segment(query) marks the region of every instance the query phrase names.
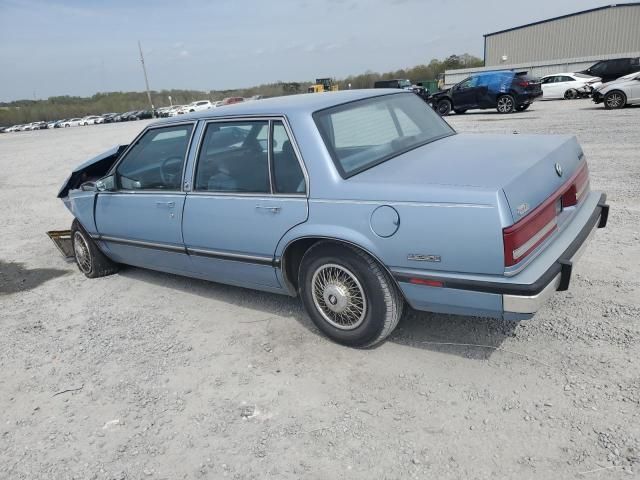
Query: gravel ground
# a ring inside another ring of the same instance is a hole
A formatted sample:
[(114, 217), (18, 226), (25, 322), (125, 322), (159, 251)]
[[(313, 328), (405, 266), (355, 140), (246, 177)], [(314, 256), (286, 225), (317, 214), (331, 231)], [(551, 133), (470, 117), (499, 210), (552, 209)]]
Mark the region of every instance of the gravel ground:
[(593, 188), (607, 191), (611, 208), (608, 228), (597, 233), (578, 265), (570, 291), (557, 294), (532, 321), (520, 323), (410, 312), (387, 342), (372, 350), (354, 350), (333, 344), (320, 335), (294, 299), (131, 268), (109, 277), (89, 281), (62, 258), (45, 235), (46, 230), (68, 228), (72, 218), (55, 195), (73, 166), (117, 143), (128, 143), (145, 123), (137, 122), (0, 135), (0, 202), (4, 207), (0, 267), (0, 479), (350, 478), (363, 479), (629, 478), (640, 473), (640, 289), (640, 136), (640, 107), (611, 113), (587, 100), (538, 102), (527, 112), (503, 116), (491, 111), (448, 117), (458, 131), (576, 134), (590, 163)]

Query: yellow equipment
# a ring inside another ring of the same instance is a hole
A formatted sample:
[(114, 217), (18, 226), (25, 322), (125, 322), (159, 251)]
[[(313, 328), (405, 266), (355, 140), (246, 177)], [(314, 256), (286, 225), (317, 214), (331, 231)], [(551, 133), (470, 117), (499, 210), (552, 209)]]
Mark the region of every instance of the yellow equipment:
[(320, 78), (316, 79), (316, 83), (308, 87), (308, 93), (317, 93), (335, 91), (339, 91), (338, 85), (334, 84), (333, 79), (329, 78)]

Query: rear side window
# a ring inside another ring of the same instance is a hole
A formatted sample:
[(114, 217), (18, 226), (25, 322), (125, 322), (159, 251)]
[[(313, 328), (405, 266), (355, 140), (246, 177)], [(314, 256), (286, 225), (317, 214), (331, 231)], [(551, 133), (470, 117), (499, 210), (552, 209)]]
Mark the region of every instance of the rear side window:
[(269, 193), (270, 189), (267, 140), (269, 124), (267, 121), (241, 121), (237, 122), (217, 122), (208, 124), (202, 142), (197, 164), (195, 182), (195, 191), (201, 191), (231, 193)]
[(304, 194), (306, 190), (304, 175), (291, 141), (284, 125), (280, 120), (273, 123), (273, 129), (272, 136), (273, 140), (272, 153), (274, 193), (285, 194)]

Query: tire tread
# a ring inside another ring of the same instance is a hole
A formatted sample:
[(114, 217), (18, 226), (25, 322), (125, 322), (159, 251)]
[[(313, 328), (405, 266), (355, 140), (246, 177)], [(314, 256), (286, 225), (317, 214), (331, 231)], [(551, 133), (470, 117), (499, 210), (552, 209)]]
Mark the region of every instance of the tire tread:
[(74, 219), (71, 229), (72, 240), (76, 231), (80, 231), (84, 235), (92, 257), (92, 267), (91, 272), (87, 273), (82, 272), (89, 278), (97, 278), (114, 274), (119, 271), (119, 265), (108, 258), (98, 247), (78, 221), (77, 219)]

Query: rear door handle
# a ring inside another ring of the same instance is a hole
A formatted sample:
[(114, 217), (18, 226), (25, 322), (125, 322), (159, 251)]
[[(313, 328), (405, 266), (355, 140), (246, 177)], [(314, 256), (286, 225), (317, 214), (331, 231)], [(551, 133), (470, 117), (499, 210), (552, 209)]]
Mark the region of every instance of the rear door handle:
[(167, 202), (162, 202), (158, 201), (157, 203), (156, 201), (156, 206), (160, 208), (174, 208), (175, 206), (175, 202), (171, 201)]
[(263, 210), (268, 211), (271, 213), (275, 214), (280, 212), (281, 208), (279, 207), (270, 206), (256, 205), (256, 209), (259, 210)]

